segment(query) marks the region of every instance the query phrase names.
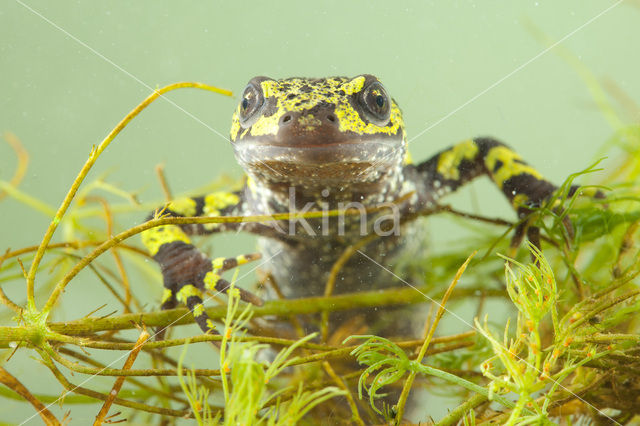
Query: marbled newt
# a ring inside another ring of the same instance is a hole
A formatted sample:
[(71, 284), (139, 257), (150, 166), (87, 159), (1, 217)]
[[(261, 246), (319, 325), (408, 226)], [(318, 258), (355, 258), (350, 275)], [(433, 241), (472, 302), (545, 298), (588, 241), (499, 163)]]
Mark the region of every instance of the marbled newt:
[[(241, 230), (259, 235), (260, 252), (268, 262), (261, 267), (273, 277), (286, 297), (322, 295), (330, 268), (345, 249), (368, 233), (375, 232), (376, 220), (402, 219), (421, 210), (433, 208), (441, 197), (479, 176), (486, 174), (508, 199), (521, 218), (552, 195), (557, 188), (503, 143), (491, 138), (477, 138), (464, 141), (419, 164), (413, 164), (409, 157), (401, 110), (377, 78), (371, 75), (361, 75), (354, 78), (335, 77), (314, 79), (294, 78), (275, 80), (265, 77), (254, 77), (246, 86), (232, 120), (230, 139), (237, 160), (247, 174), (246, 185), (237, 192), (215, 192), (201, 197), (177, 199), (167, 205), (162, 213), (174, 216), (244, 216), (358, 207), (366, 214), (301, 221), (258, 223), (235, 223), (155, 227), (142, 233), (143, 242), (162, 270), (165, 288), (161, 309), (173, 308), (180, 302), (188, 306), (203, 332), (213, 332), (214, 326), (204, 310), (202, 300), (204, 289), (224, 291), (230, 284), (219, 276), (223, 271), (258, 257), (254, 255), (210, 260), (192, 244), (189, 235)], [(416, 228), (393, 226), (392, 236), (375, 240), (362, 249), (366, 256), (354, 256), (342, 269), (337, 281), (335, 294), (396, 285), (374, 262), (388, 265), (393, 256), (416, 232)], [(368, 215), (366, 209), (399, 200), (392, 216), (382, 210)]]

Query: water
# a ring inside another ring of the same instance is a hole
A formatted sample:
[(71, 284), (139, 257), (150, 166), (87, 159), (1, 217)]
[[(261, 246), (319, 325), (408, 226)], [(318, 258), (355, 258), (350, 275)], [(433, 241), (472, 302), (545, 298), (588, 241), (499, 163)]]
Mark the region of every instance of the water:
[[(90, 151), (124, 115), (156, 87), (182, 80), (198, 80), (240, 92), (254, 74), (275, 77), (377, 74), (403, 110), (409, 139), (413, 157), (417, 162), (454, 143), (472, 136), (492, 135), (510, 144), (546, 176), (559, 184), (566, 176), (587, 166), (611, 131), (576, 72), (552, 51), (541, 54), (546, 48), (527, 28), (529, 22), (556, 41), (575, 31), (563, 44), (598, 77), (612, 79), (630, 98), (639, 99), (639, 57), (628, 52), (640, 36), (638, 2), (627, 1), (580, 28), (615, 2), (574, 0), (566, 1), (405, 2), (401, 8), (391, 3), (375, 6), (366, 1), (305, 3), (285, 0), (276, 4), (215, 3), (164, 4), (148, 1), (125, 4), (27, 2), (32, 11), (18, 2), (4, 2), (0, 15), (0, 130), (15, 132), (31, 155), (29, 170), (20, 188), (56, 208)], [(226, 137), (236, 99), (186, 89), (166, 96), (177, 105), (159, 100), (137, 118), (112, 144), (87, 178), (92, 180), (109, 171), (108, 181), (138, 194), (143, 202), (163, 199), (152, 168), (163, 161), (175, 195), (203, 185), (222, 174), (241, 175)], [(38, 243), (49, 219), (11, 199), (0, 202), (0, 251)], [(458, 207), (513, 219), (513, 215), (499, 193), (486, 182), (449, 199)], [(28, 405), (3, 399), (0, 410), (2, 420), (19, 422), (34, 412)], [(251, 249), (251, 237), (224, 237), (224, 252), (214, 249), (215, 254), (236, 254)], [(0, 145), (0, 179), (9, 180), (16, 164), (9, 146)], [(30, 386), (38, 382), (38, 377), (29, 377), (34, 363), (20, 365), (17, 355), (6, 367)], [(438, 246), (452, 236), (451, 230), (432, 225), (432, 238)], [(87, 289), (77, 284), (65, 297), (84, 301)], [(160, 298), (160, 290), (143, 287), (152, 306)], [(92, 305), (78, 314), (70, 307), (64, 313), (71, 320), (98, 307)], [(15, 284), (5, 290), (20, 302), (21, 289)], [(80, 409), (73, 405), (73, 424), (82, 424)], [(145, 214), (134, 214), (124, 228), (143, 218)], [(60, 389), (54, 386), (41, 391), (56, 394)]]

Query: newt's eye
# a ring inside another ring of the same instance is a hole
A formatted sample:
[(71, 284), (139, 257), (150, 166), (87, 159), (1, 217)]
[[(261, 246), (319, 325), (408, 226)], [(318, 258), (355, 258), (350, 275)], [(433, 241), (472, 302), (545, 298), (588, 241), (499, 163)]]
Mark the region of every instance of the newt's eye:
[(363, 104), (366, 117), (368, 119), (373, 123), (379, 126), (383, 126), (388, 124), (390, 118), (391, 102), (384, 88), (381, 83), (375, 81), (368, 86), (362, 93), (361, 102)]
[(260, 89), (251, 83), (244, 89), (240, 106), (239, 117), (242, 125), (246, 127), (252, 123), (253, 119), (257, 118), (264, 102), (264, 98)]

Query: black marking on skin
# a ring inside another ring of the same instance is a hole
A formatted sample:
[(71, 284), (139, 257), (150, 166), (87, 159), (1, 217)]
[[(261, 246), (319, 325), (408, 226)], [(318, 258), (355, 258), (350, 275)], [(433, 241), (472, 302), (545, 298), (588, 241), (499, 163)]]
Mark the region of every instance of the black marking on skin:
[[(327, 113), (332, 115), (335, 111), (335, 105), (330, 104), (326, 102), (320, 102), (311, 108), (304, 111), (300, 116), (306, 116), (311, 114), (317, 117), (321, 113), (329, 112)], [(346, 137), (355, 136), (355, 133), (348, 132), (352, 134)]]
[(171, 291), (171, 297), (161, 304), (161, 309), (164, 310), (171, 309), (175, 308), (178, 304), (176, 297), (176, 293), (174, 290), (176, 289), (170, 289)]
[(493, 168), (492, 173), (496, 173), (503, 165), (504, 164), (501, 160), (497, 160)]
[[(454, 191), (459, 187), (474, 178), (483, 173), (484, 169), (484, 165), (481, 157), (477, 156), (473, 160), (463, 159), (460, 163), (458, 169), (459, 175), (459, 179), (449, 179), (440, 174), (437, 170), (438, 163), (442, 152), (417, 166), (418, 174), (429, 177), (426, 181), (431, 191), (436, 192), (439, 190), (443, 191), (442, 196)], [(437, 181), (440, 182), (439, 188), (433, 184)]]
[(202, 303), (202, 299), (200, 297), (196, 296), (189, 296), (186, 301), (186, 305), (191, 309), (193, 309), (194, 306), (199, 303)]
[(222, 278), (220, 278), (215, 284), (215, 290), (221, 292), (225, 292), (230, 288), (231, 284), (230, 282)]
[(502, 192), (511, 200), (516, 196), (514, 194), (522, 193), (527, 195), (529, 199), (527, 205), (530, 207), (537, 207), (554, 191), (556, 187), (548, 181), (541, 180), (527, 173), (524, 173), (511, 177), (503, 182)]
[[(209, 318), (206, 312), (204, 310), (201, 315), (195, 316), (194, 314), (194, 318), (199, 327), (205, 332), (213, 334), (219, 334), (215, 330), (211, 328), (207, 325), (207, 321)], [(202, 304), (203, 302), (201, 298), (196, 296), (191, 296), (186, 299), (186, 304), (190, 311), (193, 313), (194, 308), (199, 304)]]
[(193, 200), (195, 201), (196, 205), (196, 214), (197, 216), (201, 215), (204, 209), (204, 197), (202, 196), (198, 197), (194, 197)]
[(481, 159), (476, 157), (472, 160), (467, 159), (463, 159), (460, 163), (458, 170), (460, 175), (459, 186), (467, 182), (476, 177), (482, 173), (484, 169), (484, 163)]
[(226, 270), (234, 268), (237, 266), (238, 266), (238, 262), (236, 258), (228, 258), (223, 261), (222, 270)]
[(268, 97), (270, 98), (265, 98), (265, 104), (262, 111), (262, 116), (267, 117), (269, 117), (275, 114), (278, 110), (276, 101), (274, 98)]
[(486, 137), (480, 137), (478, 138), (474, 138), (473, 140), (478, 147), (479, 152), (477, 157), (481, 158), (485, 158), (490, 150), (495, 147), (500, 146), (506, 146), (502, 143), (492, 138)]

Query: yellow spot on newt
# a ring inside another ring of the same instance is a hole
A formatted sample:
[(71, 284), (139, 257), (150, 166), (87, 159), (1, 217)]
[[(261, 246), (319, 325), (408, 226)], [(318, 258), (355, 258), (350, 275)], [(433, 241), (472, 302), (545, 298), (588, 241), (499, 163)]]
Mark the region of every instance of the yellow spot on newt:
[(212, 260), (212, 266), (214, 270), (218, 270), (222, 269), (224, 262), (225, 258), (223, 257), (219, 257)]
[[(518, 154), (504, 146), (496, 146), (489, 151), (485, 160), (485, 164), (494, 182), (501, 188), (506, 180), (512, 177), (524, 174), (528, 174), (538, 179), (543, 180), (542, 175), (536, 170), (530, 166), (521, 162), (522, 160)], [(496, 170), (496, 166), (499, 162), (503, 163)]]
[[(206, 216), (211, 217), (215, 217), (220, 216), (220, 210), (238, 203), (240, 198), (235, 194), (230, 192), (220, 191), (218, 192), (211, 193), (206, 196), (205, 195), (203, 211)], [(210, 223), (204, 225), (205, 229), (214, 230), (221, 225), (218, 223)]]
[(149, 229), (142, 232), (142, 241), (145, 246), (151, 255), (155, 256), (162, 245), (165, 244), (177, 241), (181, 241), (190, 244), (190, 240), (180, 227), (173, 225), (167, 225)]
[(176, 296), (178, 301), (184, 304), (186, 304), (187, 299), (190, 297), (197, 297), (201, 298), (202, 294), (200, 290), (193, 285), (189, 284), (182, 287), (178, 292)]
[(404, 164), (407, 165), (412, 164), (413, 162), (412, 157), (409, 151), (407, 150), (405, 154), (404, 160)]
[(452, 148), (441, 153), (438, 159), (437, 172), (447, 179), (454, 180), (459, 180), (460, 176), (459, 167), (463, 160), (472, 160), (478, 154), (478, 146), (472, 140), (468, 140), (456, 145)]
[(211, 211), (223, 209), (239, 202), (239, 197), (235, 194), (230, 192), (220, 191), (209, 194), (205, 197), (204, 204), (204, 210), (206, 214), (208, 209)]
[(527, 195), (521, 193), (516, 195), (515, 195), (512, 201), (512, 205), (516, 208), (523, 206), (525, 206), (529, 198)]
[(185, 216), (191, 217), (196, 215), (196, 203), (194, 199), (188, 198), (182, 198), (175, 200), (171, 201), (168, 205), (168, 209), (178, 214)]
[(212, 320), (208, 319), (207, 318), (206, 323), (207, 327), (212, 330), (214, 330), (216, 327)]
[(171, 299), (173, 293), (172, 292), (170, 289), (165, 288), (163, 292), (162, 298), (161, 302), (164, 303), (169, 300)]
[[(231, 140), (236, 140), (236, 139), (241, 128), (239, 120), (234, 119), (233, 121), (232, 119), (232, 124), (230, 130), (230, 136)], [(234, 118), (236, 117), (237, 113), (238, 112), (234, 113)], [(239, 107), (238, 105), (238, 109), (239, 111)]]
[(215, 290), (215, 287), (218, 282), (221, 278), (220, 276), (212, 271), (209, 271), (205, 276), (203, 281), (204, 281), (205, 288), (209, 289), (210, 290)]
[(193, 309), (193, 313), (194, 317), (198, 317), (202, 315), (204, 311), (204, 307), (203, 304), (199, 303), (195, 305)]
[(248, 176), (246, 182), (247, 186), (254, 195), (257, 193), (257, 186), (254, 179), (250, 176)]

